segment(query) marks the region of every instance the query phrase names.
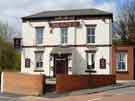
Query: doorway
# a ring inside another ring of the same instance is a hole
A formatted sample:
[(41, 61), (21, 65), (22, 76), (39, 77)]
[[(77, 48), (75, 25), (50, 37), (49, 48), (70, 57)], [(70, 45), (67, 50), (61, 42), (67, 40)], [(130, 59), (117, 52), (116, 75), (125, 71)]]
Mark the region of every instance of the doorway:
[(62, 54), (58, 55), (60, 54), (56, 54), (52, 56), (54, 56), (54, 71), (53, 69), (54, 73), (53, 72), (54, 76), (55, 78), (56, 76), (56, 74), (68, 74), (68, 58), (69, 54)]

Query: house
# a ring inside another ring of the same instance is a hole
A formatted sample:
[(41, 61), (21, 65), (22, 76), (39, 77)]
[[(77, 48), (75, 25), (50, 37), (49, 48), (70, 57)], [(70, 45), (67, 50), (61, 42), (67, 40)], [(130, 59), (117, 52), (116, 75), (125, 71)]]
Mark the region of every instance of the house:
[(93, 74), (111, 74), (112, 72), (112, 23), (113, 17), (112, 13), (109, 13), (101, 10), (95, 9), (77, 9), (75, 10), (64, 10), (48, 11), (42, 12), (28, 16), (22, 18), (23, 23), (22, 26), (22, 40), (21, 63), (21, 72), (25, 73), (40, 74), (44, 74), (47, 76), (51, 76), (55, 77), (57, 73), (58, 74), (88, 74), (85, 70), (90, 69), (94, 71)]

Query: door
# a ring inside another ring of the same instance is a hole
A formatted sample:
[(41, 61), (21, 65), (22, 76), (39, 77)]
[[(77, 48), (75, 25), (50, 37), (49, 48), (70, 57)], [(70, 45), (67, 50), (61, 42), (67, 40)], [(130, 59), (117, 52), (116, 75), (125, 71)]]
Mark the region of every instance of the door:
[(56, 59), (55, 57), (54, 63), (55, 67), (54, 70), (55, 68), (54, 72), (54, 76), (56, 76), (56, 74), (68, 74), (68, 62), (67, 57), (57, 57)]

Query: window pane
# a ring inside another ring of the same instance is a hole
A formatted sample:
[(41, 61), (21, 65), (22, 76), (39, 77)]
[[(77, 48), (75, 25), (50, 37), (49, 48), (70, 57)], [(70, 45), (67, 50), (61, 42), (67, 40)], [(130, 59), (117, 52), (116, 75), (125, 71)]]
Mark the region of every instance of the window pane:
[(90, 36), (90, 43), (95, 43), (95, 36)]
[(121, 69), (125, 69), (125, 62), (121, 62), (122, 67), (121, 68)]
[(91, 28), (91, 35), (95, 35), (95, 28)]
[(87, 36), (87, 43), (90, 43), (90, 36)]
[(43, 34), (44, 28), (42, 27), (36, 27), (36, 42), (37, 44), (41, 44), (43, 40)]

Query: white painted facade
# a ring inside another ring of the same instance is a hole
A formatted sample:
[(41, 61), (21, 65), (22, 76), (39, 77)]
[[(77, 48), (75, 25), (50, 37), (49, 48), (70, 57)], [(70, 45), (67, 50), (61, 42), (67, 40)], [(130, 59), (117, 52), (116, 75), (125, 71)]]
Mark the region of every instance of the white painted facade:
[[(68, 64), (72, 67), (70, 72), (68, 73), (71, 74), (88, 74), (84, 71), (87, 70), (86, 53), (85, 51), (88, 50), (96, 50), (95, 57), (95, 74), (111, 74), (112, 64), (111, 65), (112, 57), (112, 47), (110, 46), (103, 46), (106, 45), (111, 45), (112, 43), (112, 19), (106, 18), (105, 20), (101, 19), (93, 19), (83, 20), (85, 19), (78, 20), (80, 23), (80, 27), (69, 27), (68, 30), (68, 42), (66, 45), (91, 45), (95, 46), (96, 45), (100, 45), (97, 47), (93, 47), (95, 48), (89, 47), (80, 47), (82, 46), (75, 47), (71, 47), (63, 48), (56, 46), (58, 47), (53, 47), (55, 45), (60, 45), (60, 28), (53, 28), (53, 32), (52, 33), (50, 32), (51, 28), (49, 25), (49, 22), (45, 21), (34, 22), (30, 21), (23, 22), (22, 29), (22, 45), (25, 46), (47, 46), (52, 45), (52, 47), (44, 47), (39, 48), (35, 47), (22, 48), (21, 61), (21, 72), (32, 73), (39, 73), (44, 74), (48, 76), (52, 75), (53, 71), (52, 73), (51, 69), (50, 69), (53, 64), (53, 61), (50, 60), (50, 54), (53, 53), (70, 53), (72, 54), (71, 57), (72, 62), (71, 62)], [(44, 51), (43, 60), (43, 66), (42, 70), (44, 70), (44, 72), (34, 72), (35, 68), (36, 70), (35, 57), (35, 51), (37, 51), (40, 50)], [(95, 32), (95, 43), (89, 44), (87, 44), (87, 40), (86, 42), (87, 37), (86, 26), (84, 25), (96, 25)], [(37, 45), (36, 42), (36, 38), (35, 27), (41, 27), (39, 26), (44, 26), (43, 40), (43, 44)], [(105, 69), (101, 69), (100, 66), (100, 60), (102, 57), (106, 59), (106, 67)], [(25, 58), (30, 58), (31, 62), (30, 63), (30, 68), (25, 68)], [(71, 21), (73, 20), (69, 20), (65, 21), (64, 19), (65, 22)], [(58, 21), (56, 22), (60, 22), (62, 21)]]

